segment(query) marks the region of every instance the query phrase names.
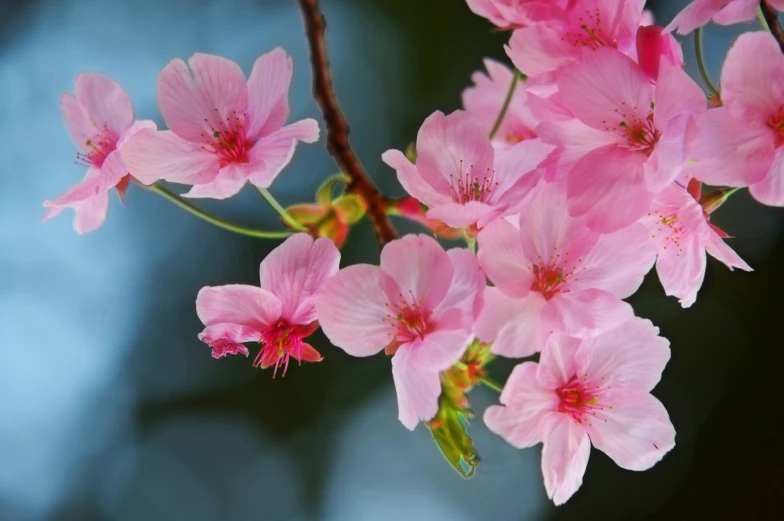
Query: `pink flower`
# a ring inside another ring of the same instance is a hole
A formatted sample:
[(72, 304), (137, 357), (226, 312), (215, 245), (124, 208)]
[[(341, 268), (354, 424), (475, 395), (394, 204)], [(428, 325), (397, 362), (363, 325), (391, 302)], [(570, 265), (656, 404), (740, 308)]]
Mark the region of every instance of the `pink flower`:
[(748, 186), (755, 199), (767, 205), (784, 206), (784, 90), (781, 86), (784, 82), (784, 58), (773, 36), (763, 32), (741, 34), (728, 53), (723, 67), (721, 81), (721, 98), (724, 106), (709, 110), (698, 120), (699, 134), (690, 158), (699, 162), (688, 170), (691, 175), (709, 184), (742, 187)]
[(58, 215), (64, 208), (73, 208), (76, 213), (74, 228), (81, 234), (93, 231), (102, 225), (107, 215), (110, 190), (115, 187), (122, 198), (131, 178), (119, 151), (131, 136), (142, 129), (156, 127), (152, 121), (134, 121), (134, 113), (131, 100), (119, 84), (100, 74), (86, 73), (77, 76), (75, 82), (75, 96), (64, 93), (61, 97), (61, 107), (68, 131), (72, 139), (82, 151), (77, 154), (78, 163), (88, 167), (85, 179), (53, 201), (44, 201), (43, 206), (50, 208), (43, 221)]
[[(463, 104), (466, 112), (480, 124), (484, 127), (486, 134), (490, 133), (501, 111), (513, 79), (513, 72), (503, 64), (487, 58), (484, 62), (488, 74), (477, 71), (472, 77), (475, 86), (465, 89), (462, 96)], [(500, 149), (507, 148), (524, 140), (536, 138), (535, 129), (539, 121), (534, 115), (528, 103), (528, 96), (525, 83), (518, 82), (509, 106), (494, 138), (493, 145)]]
[(600, 232), (611, 232), (631, 224), (644, 215), (654, 195), (670, 184), (682, 171), (686, 163), (686, 150), (694, 124), (694, 117), (706, 110), (706, 98), (701, 89), (683, 70), (666, 59), (660, 61), (655, 86), (644, 70), (628, 57), (613, 49), (603, 48), (585, 56), (580, 62), (562, 67), (557, 74), (557, 83), (562, 101), (577, 119), (542, 122), (536, 131), (544, 141), (558, 145), (558, 149), (548, 160), (549, 167), (555, 169), (557, 175), (567, 174), (567, 187), (570, 214), (585, 217), (590, 228)]
[(484, 421), (488, 428), (519, 450), (543, 442), (542, 467), (547, 495), (558, 505), (563, 504), (580, 488), (592, 445), (606, 454), (619, 466), (628, 470), (640, 471), (649, 469), (674, 447), (675, 430), (663, 405), (649, 393), (657, 383), (670, 356), (669, 342), (658, 335), (658, 329), (647, 320), (632, 318), (614, 329), (584, 340), (559, 335), (552, 337), (537, 363), (526, 362), (516, 366), (504, 387), (500, 400), (503, 406), (491, 406), (485, 412)]
[(496, 220), (478, 234), (478, 256), (480, 265), (495, 286), (485, 290), (485, 302), (475, 328), (477, 337), (487, 343), (493, 342), (492, 352), (504, 356), (514, 358), (526, 357), (542, 349), (549, 335), (554, 332), (582, 336), (589, 336), (613, 327), (633, 315), (631, 307), (621, 300), (634, 293), (653, 264), (656, 252), (643, 225), (636, 224), (607, 235), (600, 235), (590, 230), (582, 219), (569, 216), (564, 188), (561, 183), (539, 185), (519, 214), (519, 229), (504, 220)]
[(472, 338), (472, 326), (482, 303), (482, 290), (486, 283), (474, 256), (466, 249), (452, 249), (446, 252), (434, 239), (424, 235), (407, 235), (401, 239), (390, 242), (382, 249), (380, 267), (363, 264), (346, 267), (326, 283), (316, 307), (323, 331), (333, 344), (353, 356), (363, 357), (373, 355), (386, 348), (387, 354), (392, 354), (392, 372), (397, 392), (400, 421), (410, 430), (419, 422), (432, 419), (438, 408), (438, 398), (441, 392), (439, 374), (459, 360)]
[(645, 217), (640, 220), (649, 230), (657, 246), (658, 252), (656, 267), (658, 275), (666, 294), (677, 297), (684, 308), (691, 306), (696, 300), (697, 293), (702, 284), (706, 268), (706, 251), (731, 269), (738, 268), (747, 271), (753, 271), (723, 240), (727, 235), (709, 222), (709, 215), (695, 199), (695, 195), (699, 198), (699, 194), (690, 194), (686, 189), (674, 182), (657, 195)]
[[(730, 25), (749, 21), (755, 18), (760, 1), (756, 0), (694, 0), (679, 13), (667, 27), (667, 31), (677, 30), (678, 34), (685, 35), (706, 24), (711, 20), (720, 25)], [(784, 0), (767, 0), (768, 5), (780, 11), (784, 10)]]
[(569, 0), (467, 0), (468, 7), (476, 14), (485, 18), (501, 28), (506, 29), (525, 26), (540, 21), (549, 21), (563, 17), (565, 13), (565, 7)]
[(494, 151), (486, 129), (465, 112), (457, 111), (447, 116), (437, 111), (425, 120), (417, 136), (417, 164), (412, 164), (401, 151), (390, 150), (381, 155), (384, 162), (396, 170), (400, 182), (407, 192), (429, 208), (427, 218), (439, 220), (454, 228), (482, 227), (495, 218), (512, 212), (514, 208), (538, 181), (538, 176), (531, 174), (554, 147), (537, 140), (526, 140), (504, 151)]
[(223, 199), (236, 194), (248, 182), (267, 189), (292, 158), (297, 142), (315, 143), (319, 135), (318, 123), (311, 118), (284, 126), (289, 114), (288, 90), (292, 74), (292, 61), (281, 48), (257, 58), (247, 84), (241, 68), (235, 62), (216, 56), (195, 53), (189, 60), (190, 72), (183, 60), (175, 59), (164, 68), (158, 79), (159, 108), (170, 131), (142, 131), (130, 141), (123, 152), (123, 156), (136, 177), (147, 185), (161, 179), (178, 183), (194, 185), (185, 196)]
[(506, 51), (517, 68), (532, 77), (554, 71), (563, 65), (574, 61), (597, 49), (605, 47), (615, 48), (627, 54), (634, 53), (636, 33), (642, 22), (644, 0), (619, 1), (615, 0), (573, 0), (562, 17), (515, 30)]
[(306, 234), (300, 233), (292, 236), (274, 250), (260, 263), (261, 288), (242, 284), (201, 288), (196, 301), (197, 314), (206, 327), (198, 337), (212, 348), (212, 356), (217, 359), (230, 354), (249, 354), (244, 342), (258, 342), (262, 345), (253, 364), (263, 369), (275, 365), (274, 375), (282, 364), (284, 376), (292, 356), (300, 362), (317, 362), (323, 359), (314, 348), (303, 340), (318, 328), (315, 304), (324, 283), (337, 272), (340, 258), (338, 250), (329, 239), (321, 238), (314, 240)]

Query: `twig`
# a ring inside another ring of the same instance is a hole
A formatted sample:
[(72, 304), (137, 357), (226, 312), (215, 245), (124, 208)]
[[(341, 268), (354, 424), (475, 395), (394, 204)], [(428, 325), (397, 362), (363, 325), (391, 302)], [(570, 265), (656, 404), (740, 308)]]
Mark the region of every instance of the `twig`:
[(515, 69), (512, 80), (500, 112), (496, 119), (489, 136), (491, 141), (493, 139), (500, 128), (513, 98), (518, 81), (522, 79), (522, 74), (516, 69)]
[(706, 86), (714, 96), (719, 96), (719, 91), (713, 84), (708, 73), (704, 62), (702, 48), (702, 31), (699, 27), (694, 30), (694, 46), (697, 64), (701, 76)]
[(320, 10), (317, 0), (299, 0), (304, 19), (311, 55), (313, 74), (313, 95), (321, 108), (327, 127), (327, 148), (340, 168), (350, 179), (346, 191), (358, 193), (367, 203), (367, 212), (381, 247), (398, 236), (385, 211), (382, 196), (372, 183), (350, 146), (348, 141), (349, 127), (339, 107), (332, 85), (326, 48), (325, 33), (326, 22)]
[(760, 3), (760, 10), (770, 32), (774, 36), (783, 52), (784, 52), (784, 32), (778, 21), (778, 16), (776, 11), (768, 5), (767, 0), (762, 0)]

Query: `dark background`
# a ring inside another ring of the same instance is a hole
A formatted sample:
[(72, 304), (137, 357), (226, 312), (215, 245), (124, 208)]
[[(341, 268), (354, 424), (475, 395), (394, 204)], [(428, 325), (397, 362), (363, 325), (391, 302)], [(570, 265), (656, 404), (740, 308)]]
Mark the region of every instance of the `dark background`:
[[(622, 470), (594, 449), (582, 489), (564, 506), (556, 509), (546, 498), (539, 467), (540, 447), (518, 452), (491, 434), (477, 421), (471, 430), (483, 462), (472, 480), (462, 480), (445, 462), (421, 425), (411, 434), (399, 424), (388, 358), (352, 359), (317, 337), (325, 362), (292, 368), (286, 377), (273, 379), (241, 357), (214, 361), (196, 337), (201, 327), (194, 310), (194, 296), (203, 285), (258, 282), (258, 263), (275, 244), (237, 237), (195, 219), (153, 194), (132, 188), (126, 209), (113, 199), (106, 225), (83, 238), (72, 232), (70, 211), (41, 226), (41, 201), (58, 195), (83, 175), (61, 120), (57, 100), (79, 71), (99, 71), (119, 81), (134, 99), (137, 117), (157, 119), (155, 81), (160, 69), (173, 57), (186, 58), (196, 51), (226, 55), (249, 71), (255, 57), (280, 44), (293, 56), (292, 120), (321, 116), (310, 96), (310, 72), (300, 16), (294, 0), (142, 0), (126, 2), (78, 0), (4, 2), (0, 6), (0, 346), (0, 520), (389, 520), (780, 519), (782, 515), (782, 328), (784, 281), (784, 210), (759, 206), (742, 191), (715, 215), (714, 221), (737, 238), (730, 243), (757, 271), (732, 273), (711, 258), (699, 301), (687, 311), (665, 296), (653, 272), (632, 300), (638, 314), (651, 319), (671, 341), (673, 356), (655, 393), (667, 407), (678, 432), (676, 448), (648, 473)], [(484, 56), (502, 57), (506, 35), (492, 32), (489, 23), (471, 14), (462, 0), (323, 0), (337, 93), (353, 128), (352, 143), (380, 188), (388, 195), (402, 195), (393, 172), (379, 161), (387, 148), (405, 148), (430, 112), (459, 108), (460, 94)], [(337, 172), (321, 142), (303, 146), (271, 190), (284, 205), (309, 200), (322, 179)], [(280, 224), (258, 195), (248, 188), (232, 201), (205, 201), (203, 207), (238, 222), (272, 229)], [(341, 265), (377, 261), (377, 249), (366, 221), (353, 228)], [(758, 28), (756, 23), (740, 28), (707, 27), (708, 66), (717, 80), (724, 54), (737, 30)], [(686, 2), (661, 1), (652, 6), (663, 26)], [(471, 395), (477, 413), (498, 398), (481, 388)], [(490, 369), (500, 379), (511, 370), (512, 362), (498, 361)], [(684, 44), (687, 61), (693, 62), (690, 38)]]

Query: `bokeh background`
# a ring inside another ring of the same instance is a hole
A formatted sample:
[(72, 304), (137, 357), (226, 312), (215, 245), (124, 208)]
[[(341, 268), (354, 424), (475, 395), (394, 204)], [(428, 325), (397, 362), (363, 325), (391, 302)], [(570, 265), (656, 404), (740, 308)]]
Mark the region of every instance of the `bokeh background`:
[[(61, 119), (57, 100), (79, 71), (99, 71), (122, 83), (134, 100), (138, 117), (162, 122), (156, 108), (156, 75), (170, 59), (205, 51), (230, 57), (248, 71), (257, 55), (281, 45), (293, 56), (292, 118), (321, 117), (311, 97), (308, 55), (296, 0), (140, 0), (124, 2), (80, 0), (4, 0), (0, 6), (0, 321), (0, 519), (4, 521), (51, 520), (281, 520), (384, 521), (389, 520), (782, 519), (782, 329), (784, 282), (784, 211), (755, 204), (743, 191), (715, 215), (715, 222), (736, 237), (730, 243), (757, 271), (735, 274), (711, 259), (698, 303), (686, 311), (664, 294), (653, 272), (632, 301), (639, 315), (652, 319), (672, 343), (673, 357), (655, 394), (666, 404), (678, 432), (676, 448), (650, 472), (623, 471), (594, 449), (583, 487), (566, 506), (554, 508), (546, 498), (539, 467), (540, 448), (517, 452), (476, 422), (472, 430), (482, 463), (474, 478), (464, 481), (445, 463), (422, 425), (411, 434), (399, 424), (387, 357), (354, 360), (317, 337), (325, 362), (294, 368), (277, 380), (238, 357), (215, 361), (196, 337), (201, 327), (194, 311), (194, 296), (203, 285), (258, 282), (258, 263), (275, 244), (235, 236), (195, 219), (154, 194), (132, 188), (126, 209), (113, 199), (107, 223), (95, 233), (80, 237), (72, 231), (70, 212), (42, 226), (42, 200), (58, 195), (83, 175)], [(405, 148), (428, 113), (459, 108), (461, 91), (486, 55), (502, 59), (505, 36), (471, 13), (462, 0), (323, 0), (336, 90), (353, 129), (352, 143), (380, 188), (391, 196), (403, 194), (392, 171), (380, 162), (380, 153), (389, 148)], [(337, 172), (321, 143), (303, 146), (271, 191), (286, 205), (309, 200), (322, 179)], [(279, 221), (251, 188), (230, 201), (204, 201), (207, 210), (244, 224), (275, 228)], [(343, 252), (343, 265), (376, 261), (378, 251), (365, 221), (354, 229)], [(707, 28), (708, 66), (716, 79), (732, 37), (745, 28)], [(650, 2), (660, 23), (666, 24), (685, 1)], [(490, 391), (478, 388), (471, 396), (478, 413), (498, 398)], [(501, 379), (513, 365), (499, 360), (491, 369)], [(693, 63), (691, 39), (684, 40), (686, 56)]]

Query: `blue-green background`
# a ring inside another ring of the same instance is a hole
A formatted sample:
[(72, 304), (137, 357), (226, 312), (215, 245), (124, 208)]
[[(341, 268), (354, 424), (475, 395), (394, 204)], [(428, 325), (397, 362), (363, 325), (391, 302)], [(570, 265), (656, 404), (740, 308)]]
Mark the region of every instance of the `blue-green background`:
[[(399, 424), (388, 358), (352, 359), (317, 337), (325, 362), (291, 368), (287, 377), (274, 379), (239, 357), (214, 361), (196, 336), (201, 326), (194, 312), (194, 296), (203, 285), (257, 282), (258, 263), (275, 244), (237, 237), (193, 218), (153, 194), (132, 188), (126, 209), (113, 199), (107, 223), (97, 232), (81, 237), (72, 232), (70, 212), (42, 226), (42, 200), (56, 196), (83, 176), (61, 119), (57, 101), (79, 71), (103, 72), (123, 84), (134, 100), (138, 118), (157, 119), (155, 84), (158, 72), (170, 59), (204, 51), (230, 57), (248, 71), (257, 55), (281, 45), (293, 56), (292, 118), (321, 117), (310, 95), (309, 57), (295, 0), (3, 1), (0, 5), (0, 444), (0, 520), (149, 520), (510, 521), (534, 519), (779, 519), (782, 511), (782, 327), (784, 282), (784, 211), (757, 205), (744, 192), (735, 196), (714, 219), (735, 238), (730, 243), (757, 271), (733, 274), (712, 259), (697, 305), (686, 311), (664, 295), (653, 272), (632, 301), (638, 313), (653, 320), (672, 343), (673, 357), (655, 394), (666, 404), (678, 432), (676, 448), (650, 472), (623, 471), (599, 451), (593, 451), (583, 487), (565, 507), (554, 508), (546, 498), (539, 467), (540, 448), (517, 451), (489, 433), (478, 420), (471, 430), (483, 462), (474, 478), (464, 481), (446, 464), (421, 425), (411, 434)], [(351, 141), (379, 187), (389, 196), (403, 194), (391, 170), (380, 162), (380, 153), (389, 148), (405, 148), (428, 113), (459, 108), (460, 93), (484, 56), (502, 57), (505, 38), (458, 0), (322, 0), (329, 23), (329, 48), (337, 93), (353, 129)], [(285, 204), (309, 200), (322, 179), (336, 172), (322, 142), (303, 146), (271, 191)], [(280, 224), (252, 189), (229, 201), (205, 201), (204, 208), (244, 224), (273, 228)], [(375, 262), (379, 252), (365, 221), (353, 229), (342, 263)], [(730, 29), (709, 26), (706, 37), (709, 69), (716, 79), (731, 37), (750, 26)], [(685, 1), (657, 2), (657, 18), (665, 25)], [(497, 397), (482, 388), (471, 395), (478, 413)], [(492, 371), (502, 378), (512, 365), (498, 361)], [(693, 65), (691, 41), (687, 39), (684, 52)]]

